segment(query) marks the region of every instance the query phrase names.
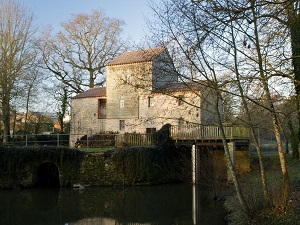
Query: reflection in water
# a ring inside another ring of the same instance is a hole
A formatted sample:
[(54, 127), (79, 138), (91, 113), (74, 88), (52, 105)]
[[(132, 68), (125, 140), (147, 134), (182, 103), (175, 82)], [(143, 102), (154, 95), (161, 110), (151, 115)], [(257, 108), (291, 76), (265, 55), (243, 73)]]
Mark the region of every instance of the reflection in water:
[[(208, 191), (197, 187), (193, 192), (193, 186), (189, 185), (175, 184), (177, 185), (167, 185), (144, 187), (109, 187), (87, 188), (83, 190), (75, 190), (67, 188), (55, 189), (31, 189), (15, 191), (0, 191), (0, 225), (7, 225), (18, 224), (27, 225), (97, 225), (127, 225), (131, 224), (140, 225), (189, 225), (193, 224), (206, 225), (221, 225), (225, 224), (222, 202), (214, 202)], [(197, 193), (195, 197), (193, 201), (193, 193)]]

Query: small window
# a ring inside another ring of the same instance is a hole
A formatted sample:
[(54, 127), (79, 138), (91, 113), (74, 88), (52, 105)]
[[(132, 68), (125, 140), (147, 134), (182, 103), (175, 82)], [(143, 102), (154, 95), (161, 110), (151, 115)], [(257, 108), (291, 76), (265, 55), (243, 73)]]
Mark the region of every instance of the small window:
[(127, 84), (131, 82), (131, 75), (129, 74), (126, 75), (126, 80), (125, 81)]
[(98, 102), (98, 119), (102, 119), (106, 118), (106, 99), (99, 99)]
[(146, 134), (152, 134), (156, 132), (156, 128), (146, 128)]
[(119, 99), (119, 108), (121, 109), (125, 107), (125, 101), (123, 96), (120, 96)]
[(119, 129), (120, 131), (124, 131), (125, 129), (125, 120), (120, 120), (119, 123)]
[(178, 122), (178, 126), (179, 130), (183, 129), (184, 127), (184, 119), (183, 118), (179, 118)]
[(153, 97), (148, 97), (148, 107), (154, 106)]
[(179, 95), (178, 98), (178, 104), (179, 106), (183, 104), (184, 102), (183, 98), (184, 100), (184, 96), (183, 95)]

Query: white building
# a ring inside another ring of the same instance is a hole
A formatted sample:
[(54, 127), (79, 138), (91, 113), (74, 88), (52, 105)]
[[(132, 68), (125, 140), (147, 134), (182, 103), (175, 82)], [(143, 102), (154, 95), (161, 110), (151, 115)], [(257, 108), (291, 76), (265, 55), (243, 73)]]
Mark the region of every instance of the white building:
[(214, 98), (212, 89), (206, 87), (206, 82), (194, 81), (186, 83), (178, 82), (178, 78), (169, 55), (167, 49), (163, 47), (154, 48), (123, 53), (107, 65), (106, 82), (106, 87), (93, 88), (79, 94), (72, 99), (71, 106), (71, 145), (75, 143), (76, 139), (86, 134), (95, 134), (103, 132), (110, 132), (149, 133), (159, 129), (165, 124), (178, 125), (178, 126), (190, 124), (215, 124), (215, 117), (211, 106)]

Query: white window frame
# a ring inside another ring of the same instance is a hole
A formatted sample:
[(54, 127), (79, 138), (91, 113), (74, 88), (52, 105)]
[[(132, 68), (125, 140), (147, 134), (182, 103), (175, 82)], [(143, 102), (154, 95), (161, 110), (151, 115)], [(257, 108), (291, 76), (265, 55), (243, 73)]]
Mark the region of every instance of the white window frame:
[(119, 99), (119, 108), (121, 109), (125, 108), (125, 101), (123, 96), (120, 96)]

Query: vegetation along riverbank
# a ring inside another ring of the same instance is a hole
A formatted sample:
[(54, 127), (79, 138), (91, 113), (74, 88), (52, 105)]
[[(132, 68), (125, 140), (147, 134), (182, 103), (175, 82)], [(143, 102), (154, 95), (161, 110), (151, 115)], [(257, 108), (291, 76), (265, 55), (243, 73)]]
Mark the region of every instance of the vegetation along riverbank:
[(244, 213), (241, 210), (238, 200), (236, 196), (226, 197), (225, 207), (228, 212), (227, 218), (230, 225), (258, 224), (261, 225), (291, 225), (300, 224), (300, 174), (299, 169), (300, 163), (298, 158), (296, 159), (289, 155), (286, 156), (287, 166), (288, 166), (291, 183), (291, 193), (290, 198), (286, 207), (283, 207), (282, 196), (282, 188), (283, 184), (280, 165), (278, 155), (276, 152), (270, 152), (263, 154), (267, 179), (269, 192), (270, 192), (270, 205), (266, 205), (264, 201), (264, 196), (258, 159), (256, 154), (251, 155), (252, 160), (251, 162), (252, 168), (250, 174), (244, 175), (240, 178), (242, 190), (251, 214), (251, 218), (246, 218)]

